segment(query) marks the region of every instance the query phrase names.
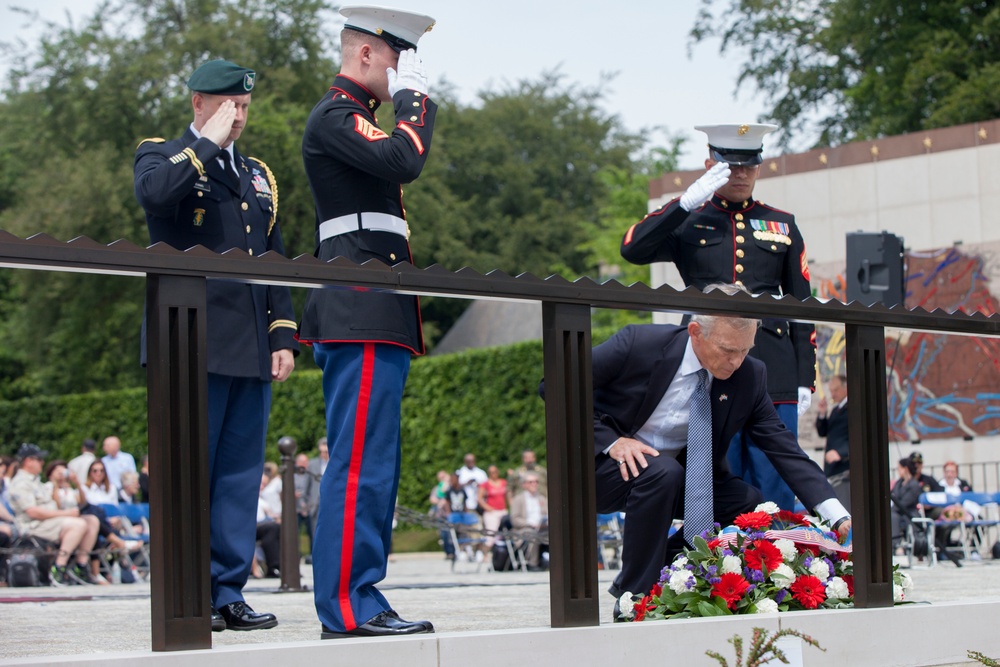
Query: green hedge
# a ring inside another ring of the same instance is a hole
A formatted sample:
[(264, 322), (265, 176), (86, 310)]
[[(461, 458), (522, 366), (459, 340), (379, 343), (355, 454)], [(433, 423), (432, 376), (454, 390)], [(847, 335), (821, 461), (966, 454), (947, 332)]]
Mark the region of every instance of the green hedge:
[[(461, 465), (464, 453), (474, 452), (481, 468), (496, 463), (503, 473), (519, 464), (521, 450), (533, 448), (543, 463), (545, 454), (544, 406), (536, 391), (542, 375), (542, 342), (532, 341), (503, 347), (469, 350), (454, 354), (414, 359), (402, 404), (403, 454), (399, 504), (418, 509), (424, 508), (438, 469), (454, 470)], [(31, 441), (50, 451), (50, 459), (77, 456), (83, 438), (100, 439), (113, 433), (121, 438), (124, 449), (139, 459), (147, 450), (146, 391), (140, 388), (114, 391), (0, 402), (0, 436), (4, 451), (14, 453), (20, 442)], [(277, 440), (285, 435), (297, 439), (299, 450), (314, 453), (316, 439), (325, 433), (321, 379), (319, 371), (295, 372), (286, 383), (275, 384), (268, 439), (268, 459), (278, 461)], [(608, 330), (594, 331), (595, 341), (607, 338)]]

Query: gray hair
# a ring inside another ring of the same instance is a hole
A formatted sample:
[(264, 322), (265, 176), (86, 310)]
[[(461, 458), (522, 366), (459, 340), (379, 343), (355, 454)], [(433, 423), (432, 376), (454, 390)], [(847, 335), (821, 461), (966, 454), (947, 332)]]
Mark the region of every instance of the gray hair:
[[(709, 338), (717, 323), (722, 320), (738, 331), (746, 331), (752, 328), (756, 329), (760, 327), (761, 323), (760, 319), (730, 316), (702, 314), (694, 314), (691, 318), (692, 322), (698, 323), (701, 327), (705, 338)], [(752, 294), (744, 285), (717, 282), (706, 285), (703, 289), (703, 294), (718, 290), (730, 296), (740, 293)]]

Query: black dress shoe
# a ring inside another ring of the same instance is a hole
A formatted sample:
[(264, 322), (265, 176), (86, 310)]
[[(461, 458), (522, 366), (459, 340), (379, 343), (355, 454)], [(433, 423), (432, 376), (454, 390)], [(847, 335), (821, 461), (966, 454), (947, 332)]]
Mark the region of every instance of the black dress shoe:
[(226, 629), (226, 622), (223, 616), (214, 608), (211, 609), (211, 626), (213, 632), (220, 632)]
[[(433, 633), (434, 629), (432, 623), (427, 620), (423, 620), (419, 621), (414, 621), (413, 623), (421, 624), (426, 628), (427, 632)], [(396, 611), (391, 609), (385, 612), (387, 614), (396, 620), (405, 623), (408, 621), (403, 620)]]
[(357, 637), (386, 637), (407, 635), (423, 633), (434, 633), (433, 627), (428, 621), (412, 622), (403, 620), (392, 610), (381, 612), (372, 619), (350, 631), (342, 632), (330, 630), (326, 626), (322, 626), (321, 639), (331, 639)]
[(243, 631), (273, 628), (279, 623), (273, 614), (256, 612), (244, 602), (238, 601), (218, 608), (225, 622), (225, 629)]

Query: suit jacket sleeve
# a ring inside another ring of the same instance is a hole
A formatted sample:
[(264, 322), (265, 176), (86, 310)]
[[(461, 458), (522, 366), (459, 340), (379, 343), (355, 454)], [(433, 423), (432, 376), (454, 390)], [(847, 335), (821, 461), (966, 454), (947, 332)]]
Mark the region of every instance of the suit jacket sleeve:
[[(296, 357), (299, 352), (299, 345), (295, 338), (297, 327), (289, 288), (285, 286), (269, 285), (267, 290), (268, 310), (268, 330), (269, 346), (272, 353), (276, 351), (286, 349), (291, 350)], [(275, 223), (268, 238), (268, 249), (284, 256), (284, 247), (279, 225)]]
[[(626, 367), (634, 344), (636, 328), (630, 324), (618, 332), (605, 342), (592, 349), (592, 369), (593, 385), (595, 396), (604, 396), (607, 392), (611, 392), (616, 380), (621, 381), (622, 370)], [(595, 400), (594, 411), (594, 438), (595, 456), (602, 455), (603, 451), (614, 443), (618, 438), (628, 434), (628, 430), (611, 415), (601, 410), (601, 405), (605, 400)], [(612, 394), (607, 398), (608, 402), (625, 403)]]
[(828, 417), (824, 416), (818, 416), (815, 423), (817, 434), (821, 437), (826, 437), (829, 430), (829, 422)]
[(205, 166), (219, 155), (221, 148), (210, 140), (203, 137), (177, 152), (165, 150), (164, 145), (155, 141), (144, 141), (137, 149), (134, 167), (134, 187), (137, 200), (144, 209), (156, 215), (167, 215), (185, 197), (189, 195), (196, 181), (205, 174)]

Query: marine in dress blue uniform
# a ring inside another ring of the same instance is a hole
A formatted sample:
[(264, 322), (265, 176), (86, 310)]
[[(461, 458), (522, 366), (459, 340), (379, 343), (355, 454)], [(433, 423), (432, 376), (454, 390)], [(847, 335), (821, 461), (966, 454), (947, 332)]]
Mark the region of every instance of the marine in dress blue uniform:
[[(811, 295), (805, 245), (792, 214), (761, 203), (751, 197), (761, 159), (763, 137), (777, 126), (760, 124), (730, 124), (697, 127), (708, 135), (710, 156), (705, 165), (710, 170), (681, 195), (628, 229), (621, 244), (621, 256), (632, 263), (674, 262), (685, 285), (701, 289), (714, 282), (741, 284), (754, 293), (790, 294), (801, 300)], [(776, 319), (764, 319), (751, 355), (763, 361), (767, 369), (767, 389), (784, 424), (797, 437), (799, 415), (807, 408), (815, 385), (815, 333), (812, 325)], [(764, 497), (791, 511), (795, 507), (795, 495), (745, 431), (734, 438), (728, 459), (733, 472), (763, 491)]]
[[(242, 592), (250, 574), (255, 545), (257, 500), (264, 461), (265, 440), (271, 399), (271, 380), (286, 380), (294, 365), (296, 325), (288, 288), (209, 279), (207, 283), (207, 335), (209, 471), (212, 618), (213, 630), (248, 630), (272, 627), (278, 623), (273, 614), (257, 613), (245, 603)], [(134, 166), (135, 194), (145, 211), (151, 243), (164, 242), (180, 250), (200, 245), (217, 252), (238, 249), (256, 257), (266, 252), (284, 252), (277, 220), (278, 194), (274, 176), (262, 160), (241, 155), (233, 143), (243, 130), (255, 78), (253, 71), (219, 59), (200, 66), (189, 79), (195, 120), (180, 139), (169, 141), (157, 138), (144, 140), (137, 149)], [(143, 334), (143, 363), (146, 352)]]
[[(377, 588), (386, 571), (400, 468), (400, 404), (412, 354), (424, 353), (417, 297), (348, 289), (322, 289), (308, 294), (298, 339), (313, 346), (316, 363), (322, 370), (330, 458), (322, 480), (313, 556), (315, 602), (324, 638), (396, 635), (433, 632), (432, 623), (401, 620)], [(411, 261), (401, 185), (417, 179), (428, 157), (437, 105), (428, 97), (426, 76), (415, 51), (418, 38), (435, 24), (431, 17), (375, 7), (345, 7), (341, 11), (347, 18), (342, 36), (342, 70), (309, 116), (303, 140), (303, 157), (317, 212), (317, 257), (325, 261), (340, 256), (358, 263), (376, 259), (390, 265)], [(382, 101), (392, 101), (396, 122), (390, 134), (377, 127), (375, 113)]]

